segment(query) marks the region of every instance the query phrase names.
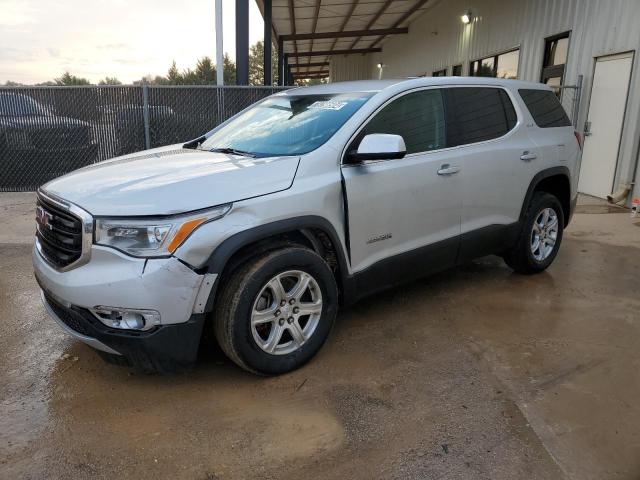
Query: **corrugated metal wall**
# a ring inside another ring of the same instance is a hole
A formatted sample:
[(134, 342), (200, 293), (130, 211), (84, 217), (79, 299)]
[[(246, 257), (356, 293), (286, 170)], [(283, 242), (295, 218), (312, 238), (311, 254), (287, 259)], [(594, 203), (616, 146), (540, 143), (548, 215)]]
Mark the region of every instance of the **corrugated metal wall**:
[(335, 56), (331, 59), (330, 66), (330, 80), (333, 82), (357, 79), (368, 78), (370, 73), (370, 59), (365, 55), (358, 54), (354, 55)]
[[(593, 73), (596, 57), (609, 54), (636, 51), (623, 133), (622, 137), (615, 185), (632, 179), (637, 161), (640, 132), (640, 63), (636, 53), (640, 48), (640, 0), (471, 0), (441, 0), (434, 2), (428, 10), (411, 24), (409, 34), (390, 38), (383, 44), (383, 52), (366, 56), (369, 66), (369, 75), (360, 75), (361, 69), (352, 69), (347, 61), (355, 56), (332, 60), (332, 79), (378, 78), (378, 62), (385, 65), (383, 74), (385, 78), (405, 76), (430, 75), (434, 71), (457, 64), (463, 64), (463, 74), (467, 74), (470, 61), (516, 47), (520, 48), (519, 79), (539, 82), (541, 73), (545, 37), (571, 30), (571, 36), (565, 78), (565, 84), (574, 84), (579, 74), (585, 77), (578, 125), (582, 127), (587, 113)], [(469, 24), (464, 26), (459, 17), (469, 9), (476, 18)], [(640, 172), (637, 171), (635, 196), (640, 196)]]

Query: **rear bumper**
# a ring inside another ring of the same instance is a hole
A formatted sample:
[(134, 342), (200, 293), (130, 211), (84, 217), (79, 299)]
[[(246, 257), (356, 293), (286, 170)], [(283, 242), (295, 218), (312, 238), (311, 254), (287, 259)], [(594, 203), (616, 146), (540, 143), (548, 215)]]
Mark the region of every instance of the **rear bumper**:
[(69, 334), (96, 349), (109, 354), (122, 355), (137, 369), (146, 372), (174, 372), (187, 369), (195, 363), (204, 323), (204, 314), (194, 314), (184, 323), (169, 325), (162, 325), (148, 331), (118, 330), (107, 327), (94, 317), (87, 309), (69, 304), (64, 304), (48, 292), (43, 290), (42, 299), (46, 309), (53, 318)]

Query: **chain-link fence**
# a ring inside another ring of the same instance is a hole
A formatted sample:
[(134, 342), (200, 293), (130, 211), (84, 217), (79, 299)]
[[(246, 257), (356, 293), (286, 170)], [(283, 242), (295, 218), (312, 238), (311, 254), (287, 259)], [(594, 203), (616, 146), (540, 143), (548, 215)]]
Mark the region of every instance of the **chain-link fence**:
[(78, 168), (113, 157), (141, 150), (190, 140), (206, 132), (251, 104), (284, 88), (271, 87), (157, 86), (139, 86), (23, 87), (0, 87), (0, 191), (30, 191), (51, 179)]

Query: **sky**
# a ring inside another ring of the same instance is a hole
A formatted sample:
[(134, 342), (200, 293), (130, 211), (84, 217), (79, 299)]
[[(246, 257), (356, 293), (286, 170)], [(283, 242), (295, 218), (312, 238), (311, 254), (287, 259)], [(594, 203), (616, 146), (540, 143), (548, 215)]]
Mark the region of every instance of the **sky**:
[[(147, 75), (165, 75), (174, 59), (179, 69), (194, 67), (198, 58), (206, 55), (215, 60), (215, 0), (0, 0), (0, 85), (9, 80), (29, 84), (52, 80), (67, 71), (74, 75), (86, 78), (95, 83), (106, 76), (117, 77), (122, 83), (130, 83)], [(223, 0), (223, 50), (235, 58), (235, 0)], [(263, 20), (254, 0), (250, 0), (250, 45), (263, 38)]]

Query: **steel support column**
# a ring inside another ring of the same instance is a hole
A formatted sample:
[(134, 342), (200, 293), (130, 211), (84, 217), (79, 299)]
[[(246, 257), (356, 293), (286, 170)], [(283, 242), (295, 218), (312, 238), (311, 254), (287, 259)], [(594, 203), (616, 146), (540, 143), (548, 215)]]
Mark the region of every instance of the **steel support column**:
[(272, 49), (272, 0), (264, 0), (264, 65), (263, 69), (264, 73), (264, 85), (268, 86), (272, 85), (272, 67), (271, 63)]
[(283, 76), (284, 70), (284, 43), (281, 37), (278, 40), (278, 48), (277, 52), (278, 58), (278, 85), (283, 87), (284, 83), (284, 74)]
[(248, 0), (236, 0), (236, 85), (248, 85), (249, 81), (249, 7)]
[(288, 86), (290, 78), (289, 77), (289, 54), (285, 53), (283, 55), (282, 77), (282, 86)]
[(292, 72), (292, 70), (289, 63), (287, 62), (286, 66), (287, 76), (287, 85), (292, 86), (295, 84)]
[(215, 21), (216, 43), (216, 82), (218, 86), (222, 86), (224, 83), (224, 73), (223, 50), (223, 33), (222, 10), (222, 0), (215, 0)]

